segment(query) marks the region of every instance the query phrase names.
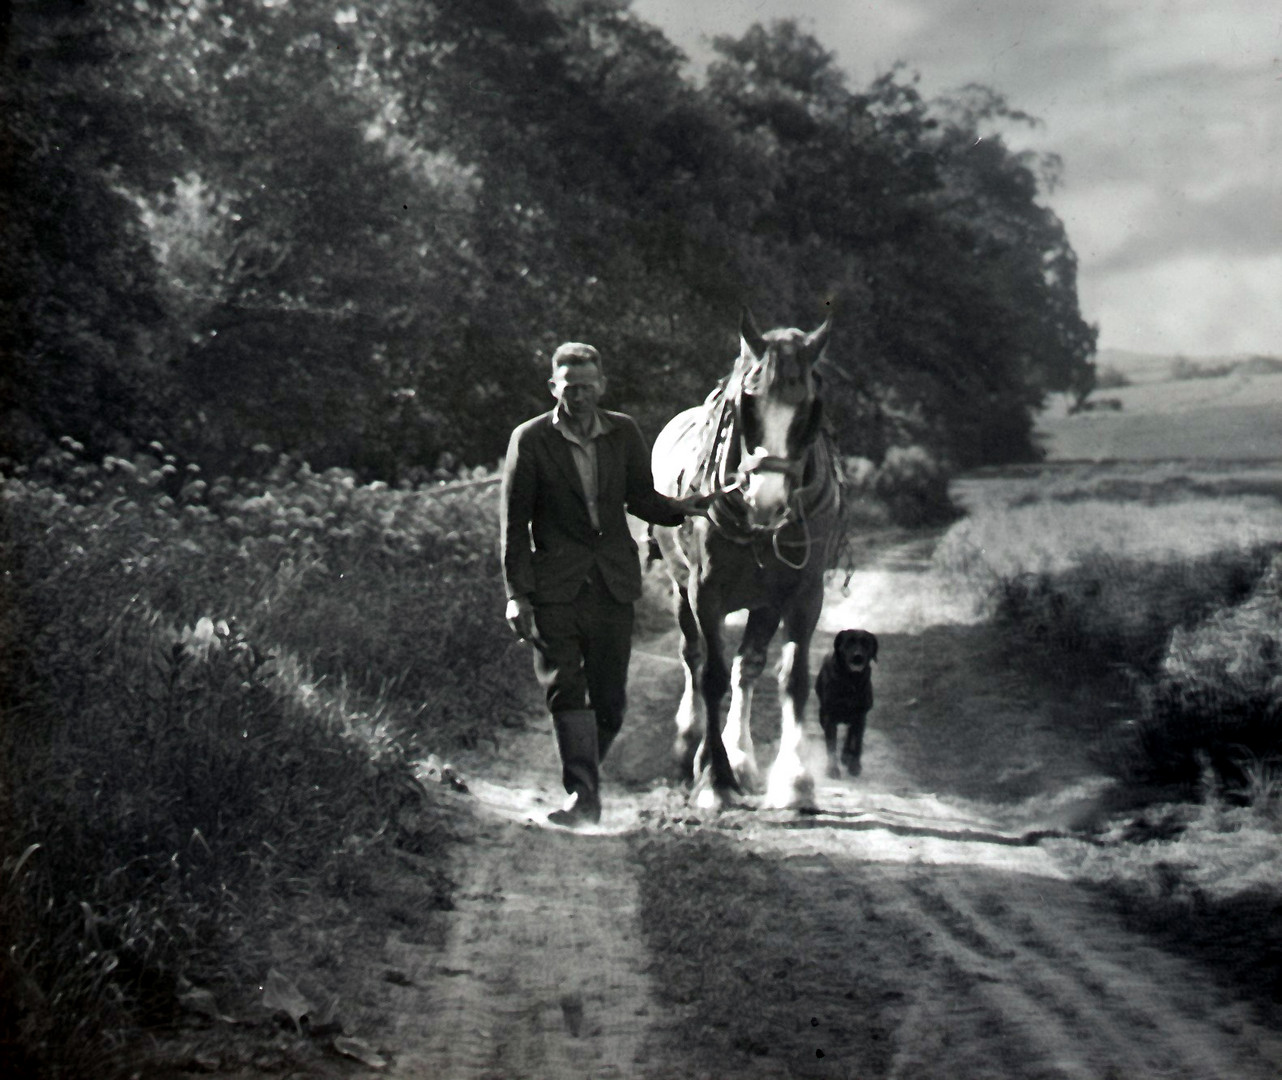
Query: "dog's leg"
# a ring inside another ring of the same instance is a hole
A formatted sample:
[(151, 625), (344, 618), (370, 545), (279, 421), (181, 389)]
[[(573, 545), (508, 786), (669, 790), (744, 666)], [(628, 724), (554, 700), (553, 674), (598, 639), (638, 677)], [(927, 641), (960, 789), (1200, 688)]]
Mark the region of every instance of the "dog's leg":
[(861, 710), (850, 723), (848, 729), (842, 754), (842, 759), (851, 777), (858, 777), (862, 772), (861, 760), (866, 723), (867, 713)]
[(821, 702), (820, 711), (820, 722), (825, 742), (828, 767), (827, 775), (830, 779), (839, 780), (842, 776), (837, 747), (837, 723), (826, 711)]

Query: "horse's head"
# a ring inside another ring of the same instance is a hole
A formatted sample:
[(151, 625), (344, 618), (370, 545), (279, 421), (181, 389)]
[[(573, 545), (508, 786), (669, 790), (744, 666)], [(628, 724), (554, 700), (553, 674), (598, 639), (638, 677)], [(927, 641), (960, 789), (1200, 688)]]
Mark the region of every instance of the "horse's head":
[(822, 356), (830, 333), (831, 318), (809, 334), (794, 328), (759, 331), (751, 315), (745, 309), (740, 326), (741, 350), (732, 380), (737, 386), (740, 440), (739, 483), (752, 525), (768, 527), (782, 521), (788, 510), (793, 490), (801, 484), (807, 451), (819, 432), (821, 409), (813, 368)]

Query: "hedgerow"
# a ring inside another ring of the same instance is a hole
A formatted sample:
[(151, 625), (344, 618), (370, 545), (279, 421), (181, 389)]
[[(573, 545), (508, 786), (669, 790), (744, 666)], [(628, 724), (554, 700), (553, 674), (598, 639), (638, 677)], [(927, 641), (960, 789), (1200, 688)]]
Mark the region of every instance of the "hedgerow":
[(523, 709), (527, 664), (513, 665), (494, 553), (496, 530), (493, 485), (482, 483), (444, 491), (363, 485), (339, 469), (320, 474), (286, 458), (260, 480), (204, 479), (154, 446), (149, 454), (90, 463), (70, 441), (31, 469), (0, 478), (0, 688), (5, 719), (0, 736), (0, 927), (0, 1037), (9, 1066), (51, 1076), (112, 1076), (137, 1028), (173, 1015), (182, 989), (199, 986), (231, 994), (262, 981), (264, 960), (253, 929), (256, 916), (288, 890), (344, 887), (352, 854), (396, 842), (400, 811), (420, 797), (411, 766), (416, 754), (496, 737), (506, 713)]
[[(1103, 758), (1123, 777), (1146, 784), (1183, 785), (1194, 795), (1210, 775), (1225, 794), (1258, 801), (1250, 792), (1270, 792), (1277, 779), (1282, 752), (1273, 666), (1282, 633), (1282, 612), (1277, 603), (1277, 500), (1241, 494), (1242, 484), (1258, 482), (1252, 475), (1206, 480), (1196, 475), (1152, 469), (1124, 476), (1125, 490), (1114, 490), (1108, 473), (1088, 472), (1011, 484), (1004, 503), (982, 504), (942, 540), (936, 563), (1001, 631), (1024, 663), (1036, 663), (1051, 678), (1071, 678), (1076, 691), (1095, 685), (1101, 717), (1111, 716)], [(1207, 495), (1189, 496), (1195, 485), (1207, 485)]]

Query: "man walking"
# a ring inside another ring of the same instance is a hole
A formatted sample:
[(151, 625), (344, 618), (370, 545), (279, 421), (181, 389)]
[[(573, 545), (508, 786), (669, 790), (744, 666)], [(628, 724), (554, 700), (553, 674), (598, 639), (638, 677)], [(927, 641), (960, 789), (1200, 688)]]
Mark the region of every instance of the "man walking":
[(508, 600), (506, 618), (519, 638), (533, 644), (535, 670), (551, 713), (568, 801), (548, 817), (551, 823), (572, 828), (600, 821), (599, 766), (623, 722), (633, 623), (633, 603), (641, 594), (641, 577), (637, 546), (629, 531), (624, 510), (656, 525), (677, 526), (690, 514), (707, 514), (701, 498), (673, 499), (654, 491), (648, 448), (633, 418), (598, 408), (606, 384), (598, 351), (590, 345), (569, 341), (554, 352), (549, 386), (556, 408), (516, 427), (509, 442), (502, 481), (500, 520), (503, 570)]

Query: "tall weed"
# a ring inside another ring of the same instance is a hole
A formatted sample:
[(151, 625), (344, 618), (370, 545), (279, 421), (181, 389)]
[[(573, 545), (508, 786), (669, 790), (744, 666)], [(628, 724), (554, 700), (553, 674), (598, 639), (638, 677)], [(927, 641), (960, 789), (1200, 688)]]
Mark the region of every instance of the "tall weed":
[(1245, 602), (1216, 610), (1194, 627), (1175, 629), (1157, 675), (1144, 688), (1142, 713), (1133, 726), (1131, 770), (1147, 780), (1193, 782), (1204, 764), (1212, 768), (1226, 798), (1267, 807), (1276, 801), (1276, 763), (1282, 756), (1282, 560), (1275, 559)]
[(510, 664), (493, 549), (496, 531), (492, 489), (482, 483), (454, 498), (364, 484), (337, 470), (321, 476), (286, 458), (262, 480), (203, 479), (162, 452), (90, 464), (70, 443), (27, 473), (0, 479), (0, 691), (0, 819), (0, 1039), (13, 1069), (57, 1077), (112, 1076), (140, 1026), (173, 1016), (180, 986), (199, 985), (234, 994), (263, 978), (256, 920), (283, 891), (350, 886), (352, 852), (371, 851), (395, 838), (399, 810), (420, 797), (407, 759), (420, 746), (447, 748), (497, 731), (504, 711), (521, 707), (527, 666)]
[[(1106, 752), (1121, 775), (1148, 784), (1180, 784), (1193, 793), (1208, 768), (1221, 788), (1246, 800), (1250, 789), (1267, 790), (1263, 771), (1280, 751), (1277, 702), (1282, 680), (1274, 680), (1280, 633), (1276, 559), (1282, 547), (1269, 523), (1279, 518), (1276, 501), (1262, 497), (1188, 498), (1187, 485), (1195, 480), (1164, 469), (1125, 473), (1125, 495), (1101, 499), (1110, 477), (1095, 469), (1034, 488), (1008, 483), (1005, 503), (988, 493), (972, 516), (951, 530), (936, 552), (937, 565), (1006, 633), (1013, 652), (1040, 665), (1051, 676), (1099, 686), (1098, 707), (1127, 716), (1112, 732)], [(1130, 689), (1118, 699), (1119, 674), (1126, 677)]]

